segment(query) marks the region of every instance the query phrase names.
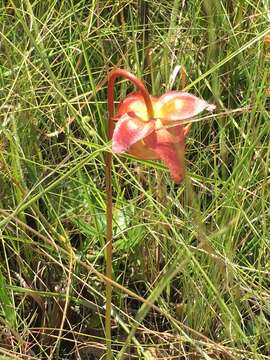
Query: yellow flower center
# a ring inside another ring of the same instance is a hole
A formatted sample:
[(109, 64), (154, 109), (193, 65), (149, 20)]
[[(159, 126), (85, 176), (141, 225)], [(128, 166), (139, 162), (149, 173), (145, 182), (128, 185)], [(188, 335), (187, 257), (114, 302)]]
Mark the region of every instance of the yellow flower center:
[[(157, 119), (162, 119), (166, 120), (166, 115), (177, 112), (181, 111), (181, 110), (185, 105), (185, 101), (180, 99), (174, 99), (165, 103), (161, 104), (158, 100), (154, 99), (152, 101), (154, 112), (154, 118)], [(141, 101), (133, 101), (129, 106), (129, 110), (134, 112), (141, 120), (145, 122), (149, 121), (146, 105), (141, 103), (143, 102)]]

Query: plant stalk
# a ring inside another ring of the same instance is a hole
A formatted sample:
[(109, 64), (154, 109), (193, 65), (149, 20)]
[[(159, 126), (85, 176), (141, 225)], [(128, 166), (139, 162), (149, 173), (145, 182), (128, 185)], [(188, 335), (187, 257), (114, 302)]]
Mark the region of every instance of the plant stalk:
[[(108, 103), (108, 126), (107, 137), (109, 142), (112, 138), (114, 125), (113, 126), (114, 108), (114, 85), (117, 77), (122, 77), (131, 81), (136, 86), (143, 96), (147, 109), (149, 120), (153, 118), (154, 116), (152, 103), (148, 91), (144, 85), (137, 77), (125, 70), (121, 69), (113, 69), (108, 76), (108, 93), (107, 97)], [(105, 158), (106, 200), (106, 274), (107, 278), (112, 279), (112, 252), (113, 248), (112, 245), (113, 233), (112, 186), (112, 151), (107, 151)], [(112, 360), (111, 337), (111, 320), (112, 298), (112, 284), (108, 281), (106, 284), (106, 306), (105, 319), (106, 351), (106, 360)]]

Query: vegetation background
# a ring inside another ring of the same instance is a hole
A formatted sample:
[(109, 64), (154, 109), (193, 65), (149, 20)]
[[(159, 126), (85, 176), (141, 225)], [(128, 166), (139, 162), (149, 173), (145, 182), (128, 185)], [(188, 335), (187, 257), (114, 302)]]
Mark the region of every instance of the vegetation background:
[[(269, 71), (270, 49), (264, 39), (269, 31), (270, 10), (268, 1), (224, 0), (117, 0), (66, 0), (2, 0), (0, 11), (0, 319), (0, 359), (103, 359), (105, 346), (104, 327), (104, 284), (105, 210), (104, 153), (110, 147), (106, 140), (107, 115), (106, 96), (106, 74), (114, 66), (127, 69), (143, 79), (153, 94), (159, 95), (169, 89), (185, 89), (217, 105), (216, 115), (194, 122), (188, 141), (186, 156), (187, 176), (183, 185), (174, 185), (166, 168), (159, 162), (136, 161), (128, 156), (114, 157), (113, 181), (114, 197), (114, 245), (113, 264), (115, 285), (113, 293), (113, 350), (116, 358), (161, 359), (270, 359), (269, 222), (269, 155)], [(117, 85), (119, 101), (133, 87), (123, 80)], [(180, 72), (173, 77), (176, 66), (181, 66)], [(187, 74), (185, 86), (184, 68)]]

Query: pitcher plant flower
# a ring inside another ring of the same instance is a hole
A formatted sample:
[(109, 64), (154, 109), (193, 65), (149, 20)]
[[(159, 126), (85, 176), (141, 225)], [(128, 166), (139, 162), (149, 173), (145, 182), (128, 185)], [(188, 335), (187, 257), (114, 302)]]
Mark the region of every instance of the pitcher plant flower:
[[(144, 87), (144, 91), (139, 91), (131, 93), (123, 100), (119, 104), (117, 112), (115, 116), (111, 114), (115, 125), (112, 137), (112, 152), (119, 153), (127, 152), (137, 158), (145, 160), (161, 160), (166, 164), (170, 171), (172, 177), (176, 183), (180, 183), (184, 176), (184, 160), (185, 140), (191, 126), (191, 123), (185, 126), (181, 125), (181, 121), (193, 118), (204, 110), (212, 111), (215, 107), (204, 100), (186, 92), (174, 91), (170, 91), (159, 97), (151, 96)], [(122, 76), (130, 78), (131, 74), (124, 70), (114, 70), (113, 74), (121, 71)], [(142, 85), (139, 79), (134, 77), (134, 83)]]
[[(126, 70), (120, 69), (115, 69), (108, 74), (108, 95), (107, 93), (109, 122), (108, 127), (108, 140), (112, 140), (112, 151), (108, 151), (105, 158), (106, 166), (105, 170), (106, 188), (107, 199), (106, 200), (106, 221), (107, 225), (106, 240), (106, 307), (105, 322), (106, 344), (107, 348), (106, 355), (107, 360), (112, 358), (111, 340), (112, 278), (112, 173), (112, 152), (119, 153), (127, 152), (137, 158), (145, 160), (154, 160), (161, 159), (167, 166), (175, 182), (180, 183), (184, 175), (184, 159), (185, 139), (189, 131), (191, 124), (185, 121), (194, 117), (204, 110), (212, 111), (215, 107), (207, 102), (189, 93), (176, 91), (170, 91), (159, 97), (151, 96), (142, 82), (135, 76)], [(137, 91), (129, 94), (125, 99), (121, 101), (115, 115), (114, 102), (114, 88), (115, 80), (119, 77), (129, 80), (136, 86)], [(182, 119), (187, 125), (183, 126)]]

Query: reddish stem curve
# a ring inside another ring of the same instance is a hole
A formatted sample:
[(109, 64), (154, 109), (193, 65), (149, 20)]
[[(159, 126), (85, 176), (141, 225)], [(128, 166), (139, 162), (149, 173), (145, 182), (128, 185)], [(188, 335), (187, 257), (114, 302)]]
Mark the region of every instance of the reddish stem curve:
[[(149, 121), (154, 117), (153, 107), (149, 93), (142, 81), (128, 71), (121, 69), (115, 69), (108, 74), (108, 93), (107, 97), (108, 101), (108, 112), (109, 120), (107, 136), (109, 141), (112, 139), (114, 124), (113, 126), (114, 106), (114, 87), (115, 81), (118, 77), (122, 77), (132, 82), (136, 86), (143, 96), (147, 109)], [(111, 151), (106, 152), (105, 162), (106, 166), (105, 170), (106, 188), (107, 199), (106, 202), (106, 275), (110, 280), (112, 277), (112, 238), (113, 234), (112, 229), (112, 223), (113, 219), (112, 212), (112, 155)], [(106, 303), (105, 326), (107, 354), (107, 360), (111, 359), (111, 311), (112, 285), (108, 281), (106, 284)]]
[(108, 104), (109, 122), (108, 137), (110, 141), (113, 134), (113, 126), (114, 104), (114, 87), (115, 81), (117, 77), (122, 77), (131, 81), (138, 89), (141, 93), (144, 99), (147, 109), (148, 115), (148, 119), (152, 119), (154, 117), (154, 113), (152, 104), (150, 96), (148, 91), (143, 83), (134, 75), (126, 70), (122, 69), (116, 69), (109, 73), (108, 80)]

